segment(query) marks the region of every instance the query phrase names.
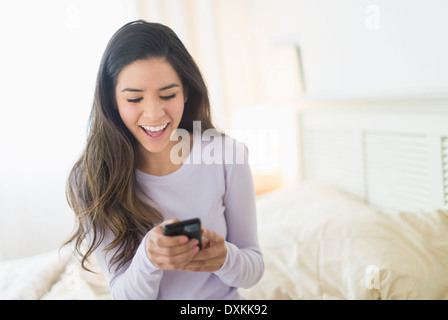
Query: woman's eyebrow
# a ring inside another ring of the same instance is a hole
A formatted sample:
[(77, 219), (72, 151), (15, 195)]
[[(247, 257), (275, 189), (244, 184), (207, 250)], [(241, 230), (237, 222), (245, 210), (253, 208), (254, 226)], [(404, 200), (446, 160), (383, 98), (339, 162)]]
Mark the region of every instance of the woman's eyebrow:
[(130, 88), (126, 88), (121, 91), (122, 92), (128, 91), (131, 92), (143, 92), (143, 90), (139, 89)]
[[(169, 85), (168, 85), (159, 89), (158, 90), (158, 91), (162, 91), (170, 89), (176, 87), (181, 87), (178, 84), (174, 83)], [(133, 92), (141, 92), (145, 91), (141, 89), (129, 88), (125, 88), (120, 92), (126, 92), (124, 91)]]
[(162, 88), (159, 89), (159, 91), (162, 91), (176, 87), (180, 87), (178, 84), (174, 83), (172, 84), (171, 84)]

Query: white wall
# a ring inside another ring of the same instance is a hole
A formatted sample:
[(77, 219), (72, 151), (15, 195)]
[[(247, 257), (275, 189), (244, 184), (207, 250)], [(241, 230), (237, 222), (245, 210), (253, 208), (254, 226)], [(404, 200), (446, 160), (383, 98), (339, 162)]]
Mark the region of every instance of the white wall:
[(254, 6), (259, 8), (264, 17), (259, 25), (265, 34), (270, 34), (272, 41), (288, 43), (293, 42), (301, 46), (307, 93), (314, 96), (350, 96), (405, 93), (411, 92), (448, 91), (448, 1), (444, 0), (282, 0), (272, 1), (264, 0), (264, 4), (254, 0)]
[[(406, 98), (429, 94), (448, 96), (448, 1), (443, 0), (248, 0), (214, 0), (220, 51), (220, 63), (223, 69), (225, 95), (227, 107), (231, 114), (247, 107), (269, 105), (273, 106), (273, 116), (283, 112), (282, 108), (296, 109), (309, 100), (377, 99), (387, 97)], [(296, 144), (291, 144), (290, 134), (293, 130), (282, 121), (283, 129), (281, 133), (284, 153), (277, 154), (280, 160), (287, 159), (282, 168), (282, 181), (293, 179), (297, 170)], [(292, 44), (300, 48), (304, 82), (299, 81), (294, 93), (290, 88), (289, 73), (278, 75), (276, 68), (295, 70), (297, 66), (283, 58), (282, 51), (291, 49)], [(277, 176), (263, 176), (263, 190), (278, 187)], [(276, 91), (289, 91), (278, 95)]]
[(119, 27), (133, 17), (132, 7), (128, 7), (123, 0), (68, 1), (54, 0), (0, 1), (0, 71), (0, 225), (0, 260), (22, 257), (55, 248), (72, 233), (74, 216), (66, 202), (65, 193), (65, 184), (68, 173), (81, 151), (86, 137), (86, 126), (93, 98), (96, 74), (102, 53), (109, 38)]

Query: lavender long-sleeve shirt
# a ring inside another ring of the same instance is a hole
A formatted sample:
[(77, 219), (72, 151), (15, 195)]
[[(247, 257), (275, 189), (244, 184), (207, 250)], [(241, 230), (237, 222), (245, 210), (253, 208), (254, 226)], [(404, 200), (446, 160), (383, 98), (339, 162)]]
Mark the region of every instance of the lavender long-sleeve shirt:
[(181, 220), (197, 217), (201, 218), (202, 226), (212, 230), (224, 237), (226, 241), (227, 255), (225, 262), (216, 272), (197, 272), (162, 270), (152, 264), (145, 251), (145, 236), (131, 261), (119, 270), (113, 268), (109, 271), (109, 260), (113, 253), (105, 254), (104, 248), (112, 240), (108, 235), (94, 254), (100, 268), (108, 282), (113, 299), (244, 299), (238, 292), (237, 287), (248, 288), (257, 283), (263, 275), (264, 265), (261, 251), (258, 245), (254, 187), (245, 146), (227, 136), (222, 136), (224, 148), (219, 149), (219, 140), (203, 141), (202, 135), (195, 135), (192, 149), (186, 163), (175, 172), (164, 176), (153, 176), (137, 170), (137, 179), (144, 190), (157, 205), (164, 215), (165, 219), (177, 218)]

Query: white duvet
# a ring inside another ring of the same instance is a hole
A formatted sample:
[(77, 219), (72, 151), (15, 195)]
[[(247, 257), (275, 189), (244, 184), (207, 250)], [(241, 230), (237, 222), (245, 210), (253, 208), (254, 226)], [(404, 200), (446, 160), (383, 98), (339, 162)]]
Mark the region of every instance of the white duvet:
[(288, 190), (278, 191), (257, 199), (260, 241), (266, 264), (266, 272), (259, 284), (249, 290), (241, 290), (250, 299), (448, 299), (448, 212), (441, 210), (393, 213), (378, 212), (355, 198), (327, 187), (309, 183), (298, 185)]
[(52, 285), (60, 279), (60, 275), (64, 270), (71, 256), (70, 252), (66, 250), (55, 250), (50, 252), (31, 257), (3, 262), (0, 263), (0, 299), (3, 300), (34, 300), (39, 299), (47, 293), (51, 289)]
[[(103, 276), (99, 273), (92, 273), (82, 269), (78, 260), (72, 254), (70, 249), (67, 247), (62, 250), (54, 250), (47, 253), (37, 255), (32, 257), (4, 262), (0, 263), (0, 300), (87, 300), (110, 299), (110, 296), (107, 284)], [(98, 271), (97, 266), (92, 263), (91, 270)]]
[[(421, 212), (385, 213), (376, 211), (355, 198), (327, 187), (310, 183), (304, 183), (288, 189), (272, 192), (257, 199), (259, 238), (266, 266), (262, 280), (251, 289), (240, 290), (248, 299), (448, 299), (448, 212), (440, 210)], [(101, 274), (93, 274), (81, 269), (78, 262), (68, 250), (55, 251), (28, 258), (0, 263), (0, 299), (110, 299), (107, 285)], [(92, 269), (97, 268), (93, 262)]]

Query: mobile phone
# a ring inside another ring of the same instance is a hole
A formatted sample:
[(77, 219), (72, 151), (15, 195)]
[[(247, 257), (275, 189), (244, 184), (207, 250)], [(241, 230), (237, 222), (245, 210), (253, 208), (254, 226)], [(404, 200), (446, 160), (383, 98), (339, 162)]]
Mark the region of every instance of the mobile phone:
[(199, 218), (190, 219), (181, 221), (169, 224), (163, 226), (163, 231), (164, 235), (171, 236), (185, 235), (190, 239), (196, 238), (199, 242), (198, 246), (201, 248), (202, 244), (202, 239), (201, 222)]

